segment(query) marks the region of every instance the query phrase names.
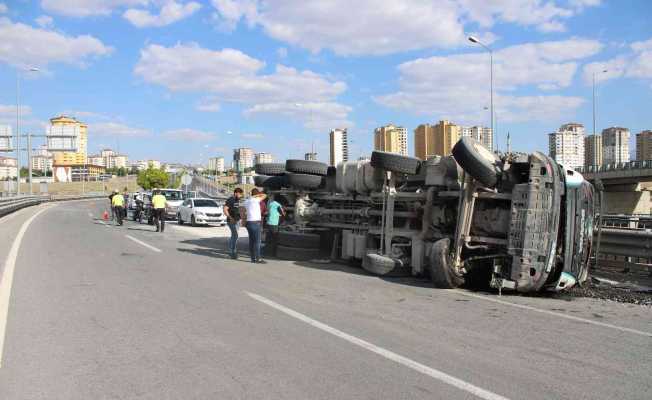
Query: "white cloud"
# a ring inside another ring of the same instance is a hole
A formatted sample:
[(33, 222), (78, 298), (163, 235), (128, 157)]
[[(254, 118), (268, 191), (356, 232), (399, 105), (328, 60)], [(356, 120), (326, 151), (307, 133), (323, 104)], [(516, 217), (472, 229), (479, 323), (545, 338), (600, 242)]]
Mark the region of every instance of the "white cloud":
[(122, 16), (135, 26), (140, 28), (147, 27), (160, 27), (169, 25), (192, 15), (202, 7), (199, 3), (192, 1), (184, 4), (173, 0), (169, 0), (164, 3), (157, 15), (151, 13), (147, 10), (143, 9), (128, 9)]
[(281, 48), (278, 48), (276, 53), (279, 58), (286, 58), (288, 54), (288, 52), (287, 48), (283, 47), (279, 47)]
[[(517, 89), (535, 86), (540, 89), (551, 90), (568, 87), (576, 74), (579, 60), (597, 53), (602, 47), (598, 41), (571, 39), (563, 41), (522, 44), (499, 50), (494, 53), (494, 67), (495, 109), (497, 118), (502, 121), (521, 121), (560, 117), (574, 111), (582, 102), (580, 98), (550, 95), (544, 96), (518, 96), (510, 93)], [(489, 91), (490, 74), (488, 54), (484, 53), (465, 54), (418, 59), (399, 65), (399, 91), (374, 98), (377, 102), (390, 108), (407, 111), (436, 118), (448, 118), (460, 123), (478, 123), (489, 120), (489, 113), (483, 109), (490, 106)]]
[(41, 7), (45, 10), (55, 14), (76, 17), (83, 17), (99, 15), (104, 16), (111, 14), (116, 9), (123, 7), (145, 6), (151, 1), (147, 0), (41, 0)]
[(211, 99), (206, 99), (197, 104), (196, 108), (198, 111), (207, 112), (216, 112), (220, 111), (221, 107), (219, 103), (215, 100)]
[[(224, 102), (238, 103), (247, 106), (246, 114), (281, 114), (293, 116), (308, 126), (315, 126), (318, 119), (346, 120), (346, 115), (351, 109), (335, 102), (335, 98), (346, 90), (346, 83), (339, 81), (332, 81), (321, 75), (308, 70), (302, 71), (278, 64), (273, 72), (267, 74), (261, 73), (266, 63), (233, 49), (213, 50), (205, 49), (193, 44), (188, 45), (178, 44), (172, 47), (149, 45), (141, 51), (141, 57), (134, 70), (135, 74), (141, 77), (147, 82), (161, 85), (173, 91), (191, 91), (209, 94), (212, 98)], [(293, 107), (297, 103), (309, 104), (309, 107)]]
[(177, 129), (165, 131), (162, 135), (163, 137), (170, 140), (187, 141), (210, 141), (216, 139), (216, 134), (212, 132), (203, 131), (189, 128), (183, 128), (181, 129)]
[(0, 61), (15, 66), (45, 66), (50, 63), (63, 63), (83, 66), (89, 58), (108, 55), (113, 49), (105, 45), (97, 39), (88, 35), (82, 35), (74, 37), (65, 35), (61, 33), (32, 27), (21, 23), (13, 23), (5, 18), (0, 18), (0, 35), (3, 39), (0, 49)]
[(465, 25), (476, 24), (485, 30), (498, 22), (535, 27), (543, 32), (560, 31), (566, 29), (562, 21), (575, 15), (584, 8), (599, 3), (595, 0), (580, 0), (576, 5), (558, 6), (552, 1), (534, 0), (439, 0), (359, 0), (353, 3), (349, 0), (321, 0), (307, 1), (285, 0), (212, 0), (218, 25), (222, 30), (233, 30), (241, 20), (250, 27), (259, 26), (270, 36), (278, 40), (307, 49), (316, 53), (323, 49), (329, 49), (340, 55), (380, 55), (426, 48), (448, 48), (461, 45), (465, 40)]
[(97, 123), (88, 123), (90, 136), (113, 137), (148, 137), (152, 136), (152, 132), (149, 129), (132, 127), (121, 123), (111, 122), (99, 122)]
[(595, 72), (595, 81), (599, 82), (622, 77), (647, 80), (652, 79), (652, 38), (650, 39), (631, 43), (628, 53), (619, 55), (609, 60), (593, 62), (585, 65), (583, 70), (584, 80), (587, 84), (591, 84), (593, 75)]
[(42, 28), (51, 28), (53, 25), (53, 18), (47, 15), (41, 15), (35, 19), (35, 22)]
[(9, 12), (8, 11), (8, 8), (5, 3), (0, 3), (0, 14), (5, 13)]

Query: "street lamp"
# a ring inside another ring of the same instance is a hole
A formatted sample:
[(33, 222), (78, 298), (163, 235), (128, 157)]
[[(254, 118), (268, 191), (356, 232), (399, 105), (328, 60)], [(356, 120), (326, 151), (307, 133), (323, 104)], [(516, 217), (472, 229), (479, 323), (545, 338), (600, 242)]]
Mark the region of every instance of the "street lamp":
[[(20, 157), (20, 96), (20, 84), (21, 72), (37, 72), (40, 70), (35, 67), (30, 67), (25, 69), (17, 68), (16, 79), (16, 149), (17, 171), (17, 185), (16, 194), (20, 196), (20, 172), (21, 168)], [(31, 185), (30, 190), (31, 192)]]
[(468, 40), (473, 43), (478, 44), (484, 48), (489, 52), (490, 58), (490, 100), (491, 118), (492, 140), (492, 148), (493, 146), (493, 137), (495, 136), (494, 127), (494, 117), (493, 94), (493, 50), (488, 46), (481, 42), (480, 40), (473, 36), (469, 36)]
[[(595, 70), (592, 74), (592, 93), (593, 113), (593, 135), (597, 134), (596, 133), (596, 107), (595, 86), (595, 81), (596, 73)], [(601, 73), (605, 73), (609, 71), (605, 69), (601, 71), (599, 72)]]

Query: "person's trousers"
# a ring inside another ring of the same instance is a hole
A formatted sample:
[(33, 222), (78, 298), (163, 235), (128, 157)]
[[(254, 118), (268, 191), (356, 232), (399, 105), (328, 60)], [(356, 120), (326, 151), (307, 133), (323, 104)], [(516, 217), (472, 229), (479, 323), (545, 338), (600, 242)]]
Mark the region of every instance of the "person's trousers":
[(249, 249), (252, 263), (260, 259), (261, 237), (261, 231), (262, 225), (260, 221), (256, 221), (254, 222), (250, 221), (246, 223), (246, 228), (248, 232), (249, 238)]
[(160, 232), (163, 232), (165, 228), (165, 224), (166, 214), (165, 209), (161, 208), (159, 209), (153, 209), (154, 215), (154, 222), (156, 226), (157, 231), (159, 230), (159, 226), (158, 223), (160, 223)]
[(228, 249), (231, 256), (233, 256), (237, 255), (237, 249), (238, 231), (238, 227), (239, 223), (237, 222), (233, 222), (235, 223), (228, 223), (228, 226), (231, 232), (231, 236), (228, 242)]
[(265, 241), (264, 252), (266, 256), (275, 256), (277, 244), (277, 240), (279, 229), (279, 225), (272, 225), (266, 224), (266, 232)]

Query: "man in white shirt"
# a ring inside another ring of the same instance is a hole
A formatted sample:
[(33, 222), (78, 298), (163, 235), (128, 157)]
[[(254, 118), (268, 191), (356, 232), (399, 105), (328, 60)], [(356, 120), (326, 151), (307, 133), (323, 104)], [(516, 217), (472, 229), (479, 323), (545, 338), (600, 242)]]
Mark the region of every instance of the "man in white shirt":
[(265, 200), (266, 195), (255, 188), (251, 192), (251, 197), (245, 201), (245, 205), (247, 217), (246, 220), (246, 228), (248, 232), (249, 240), (249, 248), (252, 263), (265, 263), (260, 256), (261, 241), (262, 227), (261, 202)]

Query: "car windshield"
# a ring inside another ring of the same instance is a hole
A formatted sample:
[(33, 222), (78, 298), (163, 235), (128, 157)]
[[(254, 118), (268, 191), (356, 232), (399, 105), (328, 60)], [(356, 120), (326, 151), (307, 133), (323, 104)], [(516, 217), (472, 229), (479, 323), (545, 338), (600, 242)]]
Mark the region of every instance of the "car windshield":
[(182, 192), (180, 191), (162, 191), (162, 193), (168, 201), (169, 200), (181, 200), (183, 199)]
[(194, 203), (195, 207), (218, 207), (217, 203), (215, 201), (206, 199), (201, 199), (197, 200), (194, 200)]

